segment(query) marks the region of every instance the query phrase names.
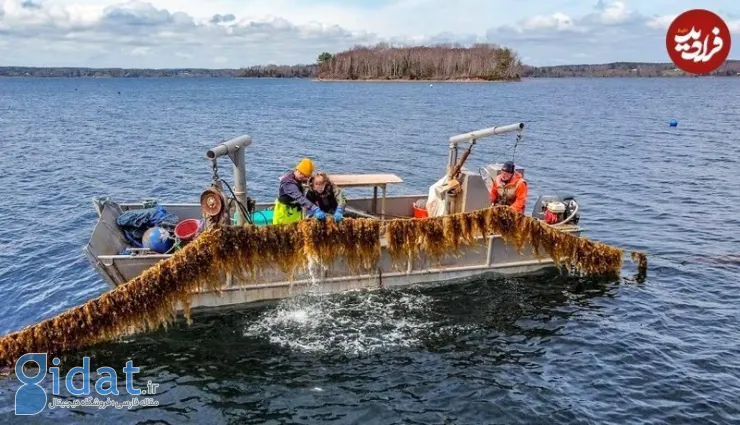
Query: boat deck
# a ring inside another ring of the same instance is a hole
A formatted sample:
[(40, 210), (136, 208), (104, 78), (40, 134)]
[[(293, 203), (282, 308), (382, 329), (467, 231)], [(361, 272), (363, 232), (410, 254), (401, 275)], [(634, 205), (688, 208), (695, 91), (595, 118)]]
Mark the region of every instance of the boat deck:
[[(309, 287), (311, 282), (320, 282), (320, 292), (333, 293), (356, 289), (438, 283), (490, 273), (501, 275), (531, 275), (555, 266), (549, 257), (536, 256), (532, 247), (526, 245), (521, 253), (497, 234), (478, 238), (471, 246), (462, 247), (458, 253), (436, 261), (422, 255), (407, 259), (402, 265), (392, 261), (385, 240), (381, 236), (381, 252), (377, 268), (362, 275), (353, 274), (348, 269), (345, 259), (341, 258), (323, 267), (319, 272), (308, 270), (298, 272), (292, 279), (276, 269), (270, 269), (261, 274), (259, 281), (246, 282), (234, 276), (223, 275), (223, 290), (219, 293), (204, 292), (193, 295), (192, 308), (215, 308), (228, 305), (278, 299), (293, 296)], [(147, 252), (125, 253), (128, 246), (115, 220), (123, 211), (144, 208), (142, 203), (120, 204), (109, 202), (98, 208), (99, 220), (84, 251), (90, 262), (111, 287), (116, 287), (134, 278), (156, 263), (173, 255)], [(329, 177), (342, 188), (373, 188), (373, 197), (351, 198), (347, 199), (347, 211), (358, 211), (360, 215), (383, 220), (388, 218), (414, 217), (414, 203), (421, 199), (427, 200), (428, 194), (388, 196), (385, 189), (388, 185), (402, 183), (403, 179), (393, 174), (337, 174)], [(161, 203), (169, 212), (180, 219), (201, 218), (200, 203), (174, 204)], [(481, 181), (465, 186), (469, 192), (465, 206), (484, 204), (488, 201), (485, 185)], [(271, 209), (274, 203), (263, 202), (256, 205), (256, 211)], [(578, 235), (581, 229), (576, 226), (568, 226), (561, 229)], [(482, 179), (477, 173), (468, 173), (466, 179)], [(383, 191), (379, 200), (378, 187)]]

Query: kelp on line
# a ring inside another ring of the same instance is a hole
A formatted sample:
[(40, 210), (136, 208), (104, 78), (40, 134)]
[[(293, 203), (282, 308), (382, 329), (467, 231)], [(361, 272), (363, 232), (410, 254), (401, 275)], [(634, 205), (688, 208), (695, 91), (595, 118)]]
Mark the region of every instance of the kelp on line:
[[(558, 264), (589, 275), (604, 274), (618, 274), (622, 264), (623, 250), (559, 231), (533, 218), (518, 214), (505, 207), (494, 207), (473, 212), (425, 219), (400, 219), (383, 222), (371, 219), (346, 219), (341, 225), (329, 219), (325, 223), (307, 219), (294, 225), (258, 227), (254, 226), (209, 228), (195, 240), (169, 258), (158, 263), (127, 283), (54, 317), (0, 338), (0, 365), (12, 365), (18, 357), (29, 352), (46, 352), (53, 355), (77, 349), (139, 331), (166, 326), (174, 320), (178, 304), (182, 304), (185, 317), (190, 320), (190, 297), (193, 292), (205, 290), (220, 290), (224, 271), (246, 282), (258, 280), (261, 273), (276, 268), (292, 277), (296, 271), (307, 268), (310, 258), (327, 264), (340, 257), (346, 257), (350, 272), (371, 271), (377, 266), (381, 252), (381, 236), (386, 238), (389, 255), (397, 263), (422, 252), (434, 259), (456, 252), (461, 246), (471, 244), (479, 237), (497, 233), (520, 250), (528, 241), (540, 256), (546, 253)], [(640, 263), (641, 269), (647, 266), (643, 259)], [(645, 258), (643, 253), (632, 258)]]
[(493, 207), (471, 212), (418, 220), (395, 220), (387, 222), (385, 232), (391, 257), (396, 261), (417, 255), (423, 252), (437, 259), (446, 254), (453, 254), (463, 245), (470, 245), (477, 238), (499, 233), (505, 241), (511, 243), (521, 252), (525, 243), (530, 243), (538, 257), (546, 253), (557, 265), (568, 267), (585, 275), (601, 275), (618, 274), (622, 266), (623, 250), (605, 244), (562, 232), (535, 219), (515, 212), (508, 207)]

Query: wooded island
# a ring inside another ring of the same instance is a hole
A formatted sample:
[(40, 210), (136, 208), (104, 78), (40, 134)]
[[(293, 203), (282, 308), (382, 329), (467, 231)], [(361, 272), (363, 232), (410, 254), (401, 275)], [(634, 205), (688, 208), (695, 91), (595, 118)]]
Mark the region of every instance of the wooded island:
[[(616, 62), (604, 64), (584, 64), (545, 66), (536, 67), (522, 64), (513, 50), (491, 44), (476, 44), (470, 47), (464, 47), (459, 44), (444, 44), (429, 46), (395, 47), (383, 43), (373, 46), (359, 46), (334, 54), (326, 52), (320, 54), (315, 63), (292, 65), (258, 65), (235, 69), (178, 68), (162, 69), (148, 69), (2, 66), (0, 62), (0, 77), (57, 78), (294, 78), (309, 78), (321, 80), (366, 81), (419, 81), (432, 80), (455, 81), (517, 81), (523, 78), (612, 77), (642, 78), (647, 77), (698, 77), (677, 69), (673, 63)], [(740, 60), (727, 60), (714, 72), (699, 77), (710, 76), (740, 77)]]
[(318, 80), (392, 80), (497, 81), (516, 81), (521, 78), (522, 64), (513, 50), (491, 44), (476, 44), (470, 47), (463, 47), (459, 45), (446, 45), (403, 47), (392, 47), (384, 42), (371, 47), (357, 46), (349, 50), (333, 54), (325, 52), (319, 56), (317, 74)]

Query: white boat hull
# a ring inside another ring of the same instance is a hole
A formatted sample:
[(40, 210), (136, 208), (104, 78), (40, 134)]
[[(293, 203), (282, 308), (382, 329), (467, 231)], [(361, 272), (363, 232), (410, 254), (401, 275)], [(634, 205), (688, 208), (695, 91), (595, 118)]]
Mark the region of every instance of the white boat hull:
[[(461, 247), (457, 255), (446, 257), (437, 262), (423, 256), (395, 265), (381, 242), (381, 256), (377, 269), (370, 274), (359, 275), (350, 273), (342, 259), (327, 267), (313, 268), (313, 275), (307, 270), (296, 273), (292, 280), (277, 270), (269, 270), (256, 282), (244, 284), (224, 275), (222, 291), (194, 293), (191, 303), (192, 310), (212, 309), (243, 304), (289, 298), (310, 290), (322, 294), (338, 293), (351, 290), (418, 285), (429, 285), (489, 274), (516, 276), (537, 274), (556, 267), (553, 262), (544, 252), (538, 259), (531, 246), (525, 245), (521, 254), (511, 245), (503, 241), (499, 235), (493, 235), (486, 238), (480, 238), (473, 245)], [(100, 217), (91, 238), (84, 251), (92, 265), (111, 287), (116, 287), (134, 278), (159, 261), (170, 257), (170, 255), (119, 255), (126, 245), (115, 222), (122, 209), (141, 208), (138, 204), (122, 204), (119, 209), (109, 204), (99, 211)], [(386, 208), (389, 215), (411, 217), (413, 201), (426, 195), (388, 197)], [(200, 204), (164, 204), (167, 211), (181, 218), (199, 218)], [(348, 200), (348, 206), (365, 211), (373, 199), (362, 199)], [(576, 225), (562, 229), (577, 236), (581, 231)], [(256, 209), (266, 208), (270, 205), (258, 205)]]
[(398, 272), (387, 274), (362, 275), (319, 279), (306, 279), (290, 281), (272, 282), (240, 286), (226, 287), (220, 292), (205, 292), (194, 295), (192, 299), (193, 310), (211, 309), (263, 301), (271, 301), (289, 298), (310, 292), (315, 295), (324, 295), (341, 293), (354, 290), (369, 290), (383, 288), (436, 285), (444, 282), (461, 280), (484, 275), (489, 273), (508, 276), (533, 275), (554, 268), (552, 261), (532, 261), (520, 261), (490, 266), (452, 267), (441, 269), (418, 270), (409, 272)]

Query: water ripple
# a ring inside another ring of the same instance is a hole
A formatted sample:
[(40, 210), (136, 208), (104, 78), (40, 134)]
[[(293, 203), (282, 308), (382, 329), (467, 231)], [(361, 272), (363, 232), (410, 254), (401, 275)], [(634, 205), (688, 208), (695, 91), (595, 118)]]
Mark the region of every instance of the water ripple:
[[(740, 149), (736, 100), (740, 79), (592, 79), (536, 80), (515, 84), (318, 84), (305, 81), (198, 79), (188, 80), (0, 79), (0, 199), (0, 332), (7, 333), (79, 304), (107, 289), (81, 254), (96, 219), (90, 200), (99, 194), (130, 202), (149, 197), (178, 202), (196, 202), (211, 173), (202, 152), (221, 140), (246, 133), (255, 137), (247, 157), (250, 195), (263, 202), (274, 199), (275, 179), (305, 155), (315, 158), (318, 168), (334, 172), (387, 172), (399, 174), (406, 182), (392, 193), (424, 193), (444, 170), (449, 136), (492, 125), (525, 121), (528, 129), (514, 152), (512, 136), (478, 143), (468, 165), (471, 169), (512, 158), (526, 167), (531, 203), (541, 193), (574, 193), (582, 206), (582, 221), (589, 237), (630, 249), (642, 249), (654, 254), (646, 282), (583, 280), (556, 276), (522, 279), (484, 278), (458, 285), (398, 291), (361, 291), (330, 297), (315, 296), (216, 314), (199, 314), (191, 326), (179, 322), (171, 328), (100, 345), (64, 360), (74, 365), (85, 352), (93, 357), (93, 366), (122, 367), (129, 358), (142, 368), (136, 383), (159, 382), (158, 407), (121, 410), (46, 411), (23, 422), (63, 421), (67, 423), (452, 423), (601, 424), (740, 423), (740, 314), (737, 284), (740, 273), (740, 221), (733, 213), (740, 200), (736, 179)], [(16, 381), (0, 379), (0, 417), (7, 423), (21, 423), (12, 413)], [(231, 170), (224, 161), (220, 174), (231, 179)], [(634, 274), (634, 265), (626, 261), (625, 276)], [(680, 120), (677, 128), (666, 126), (669, 119)]]

